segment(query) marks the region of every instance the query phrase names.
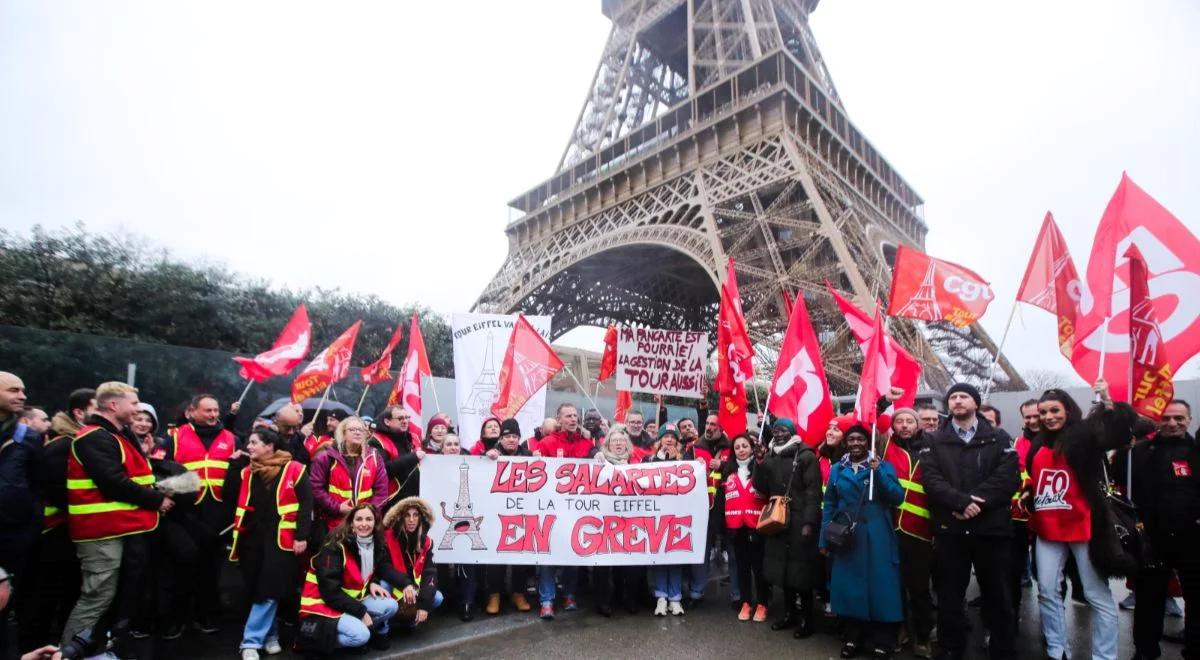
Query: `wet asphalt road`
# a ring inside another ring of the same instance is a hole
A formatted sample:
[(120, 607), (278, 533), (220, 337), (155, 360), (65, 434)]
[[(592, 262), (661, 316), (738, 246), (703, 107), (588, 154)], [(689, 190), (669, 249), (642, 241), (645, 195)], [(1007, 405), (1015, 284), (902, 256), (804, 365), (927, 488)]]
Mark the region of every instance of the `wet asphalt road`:
[[(531, 614), (506, 613), (493, 617), (480, 613), (474, 622), (462, 623), (452, 614), (438, 612), (423, 631), (393, 637), (390, 650), (351, 657), (384, 658), (426, 658), (512, 660), (567, 658), (610, 658), (651, 657), (657, 660), (723, 658), (837, 658), (841, 645), (831, 620), (822, 620), (818, 634), (807, 640), (793, 640), (790, 633), (770, 631), (768, 623), (739, 622), (728, 606), (727, 587), (711, 583), (705, 605), (680, 617), (655, 618), (647, 608), (635, 616), (619, 611), (609, 620), (586, 608), (574, 613), (560, 612), (556, 620), (544, 623)], [(140, 658), (236, 658), (241, 622), (231, 617), (222, 622), (222, 632), (208, 636), (189, 630), (181, 639), (171, 642), (148, 640), (142, 645)], [(1036, 602), (1036, 588), (1026, 588), (1023, 595), (1018, 651), (1021, 658), (1044, 658)], [(1071, 655), (1077, 659), (1090, 656), (1090, 613), (1086, 605), (1067, 604), (1067, 622), (1072, 635)], [(971, 634), (970, 657), (985, 658), (979, 609), (970, 608)], [(1120, 658), (1132, 657), (1132, 612), (1121, 611), (1120, 616)], [(1163, 657), (1178, 657), (1180, 646), (1163, 642)], [(1111, 582), (1118, 600), (1128, 593), (1121, 581)], [(1167, 619), (1167, 631), (1179, 630), (1182, 619)], [(294, 658), (299, 656), (286, 652), (278, 658)], [(912, 657), (907, 650), (898, 657)], [(778, 608), (779, 594), (772, 605)]]

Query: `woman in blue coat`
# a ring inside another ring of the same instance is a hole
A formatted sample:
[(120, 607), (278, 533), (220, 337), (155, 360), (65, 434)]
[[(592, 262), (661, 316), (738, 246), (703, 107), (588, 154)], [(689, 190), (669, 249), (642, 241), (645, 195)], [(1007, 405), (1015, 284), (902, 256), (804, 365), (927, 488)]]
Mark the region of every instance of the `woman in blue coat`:
[[(840, 657), (851, 658), (858, 654), (860, 645), (871, 645), (873, 658), (889, 658), (894, 648), (898, 625), (904, 619), (898, 546), (893, 529), (892, 509), (902, 503), (904, 492), (891, 465), (868, 455), (869, 431), (861, 425), (855, 425), (846, 432), (844, 443), (848, 452), (832, 468), (824, 498), (820, 549), (832, 559), (830, 590), (832, 611), (844, 620), (846, 637)], [(826, 547), (825, 528), (837, 513), (838, 522), (845, 522), (847, 515), (854, 519), (857, 510), (857, 523), (850, 549), (840, 550)], [(873, 496), (868, 498), (867, 493), (872, 472), (874, 476)]]

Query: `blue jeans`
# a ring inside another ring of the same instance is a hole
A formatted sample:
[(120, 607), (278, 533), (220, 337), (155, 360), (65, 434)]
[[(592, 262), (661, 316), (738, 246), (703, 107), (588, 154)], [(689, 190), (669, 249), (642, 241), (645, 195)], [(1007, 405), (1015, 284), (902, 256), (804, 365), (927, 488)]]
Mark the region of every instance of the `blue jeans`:
[(1066, 649), (1063, 599), (1059, 587), (1068, 552), (1074, 556), (1086, 599), (1092, 611), (1092, 657), (1104, 660), (1116, 660), (1118, 648), (1118, 620), (1117, 609), (1107, 581), (1098, 574), (1090, 561), (1087, 542), (1074, 543), (1052, 542), (1037, 538), (1035, 548), (1038, 579), (1038, 600), (1047, 653), (1051, 657), (1062, 657)]
[[(738, 568), (738, 560), (731, 537), (733, 533), (732, 530), (727, 533), (727, 539), (726, 551), (728, 559), (727, 563), (728, 573), (730, 584), (730, 600), (735, 601), (741, 601), (740, 580)], [(746, 587), (750, 590), (750, 584)]]
[(658, 598), (666, 598), (670, 601), (679, 602), (682, 598), (682, 583), (683, 565), (656, 565), (651, 568), (654, 582), (654, 595)]
[(698, 564), (692, 564), (686, 565), (687, 572), (689, 576), (689, 596), (697, 600), (703, 597), (705, 587), (708, 579), (709, 571), (707, 552), (703, 561)]
[(556, 597), (556, 588), (555, 579), (557, 571), (561, 570), (564, 595), (568, 598), (574, 599), (578, 582), (578, 567), (572, 566), (565, 567), (545, 566), (538, 566), (537, 571), (539, 600), (542, 605), (553, 604)]
[[(348, 614), (343, 614), (338, 620), (337, 628), (338, 646), (350, 648), (363, 646), (370, 640), (371, 632), (361, 619)], [(372, 596), (362, 600), (373, 622), (373, 629), (386, 629), (386, 623), (398, 612), (398, 604), (396, 600), (389, 598), (380, 598)]]
[(278, 601), (274, 599), (269, 599), (253, 603), (246, 621), (240, 649), (262, 649), (266, 641), (277, 641), (279, 636), (276, 617), (278, 609)]

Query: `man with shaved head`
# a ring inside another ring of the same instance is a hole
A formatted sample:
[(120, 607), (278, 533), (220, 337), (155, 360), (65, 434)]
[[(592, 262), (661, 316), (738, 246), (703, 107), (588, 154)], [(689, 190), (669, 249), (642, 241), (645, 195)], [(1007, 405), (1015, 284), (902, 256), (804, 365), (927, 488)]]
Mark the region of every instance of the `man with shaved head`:
[[(23, 574), (31, 546), (36, 537), (40, 523), (37, 515), (31, 479), (36, 449), (23, 440), (25, 429), (18, 422), (24, 411), (26, 397), (23, 381), (13, 373), (0, 371), (0, 566), (12, 576), (14, 598), (21, 598), (19, 580)], [(14, 602), (11, 598), (0, 610), (0, 648), (7, 649), (9, 644), (7, 637), (7, 611)]]

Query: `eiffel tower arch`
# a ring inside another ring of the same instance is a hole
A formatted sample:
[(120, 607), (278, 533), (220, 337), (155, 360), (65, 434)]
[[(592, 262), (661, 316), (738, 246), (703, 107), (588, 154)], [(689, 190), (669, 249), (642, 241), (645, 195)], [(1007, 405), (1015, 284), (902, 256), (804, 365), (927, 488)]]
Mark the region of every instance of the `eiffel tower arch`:
[[(902, 244), (923, 248), (927, 228), (921, 216), (923, 200), (851, 123), (824, 64), (807, 20), (819, 0), (602, 0), (602, 11), (614, 22), (587, 97), (554, 176), (509, 202), (523, 215), (508, 225), (509, 257), (474, 305), (480, 312), (553, 314), (556, 337), (580, 325), (635, 324), (714, 331), (719, 287), (727, 257), (734, 258), (747, 323), (768, 364), (786, 327), (785, 295), (804, 294), (821, 342), (827, 372), (835, 392), (854, 392), (862, 354), (824, 287), (826, 279), (868, 311), (888, 293), (895, 247)], [(940, 389), (961, 378), (985, 381), (996, 346), (978, 324), (964, 330), (892, 318), (890, 331), (923, 362), (927, 384)], [(998, 385), (1024, 386), (1019, 375), (1001, 356)]]

